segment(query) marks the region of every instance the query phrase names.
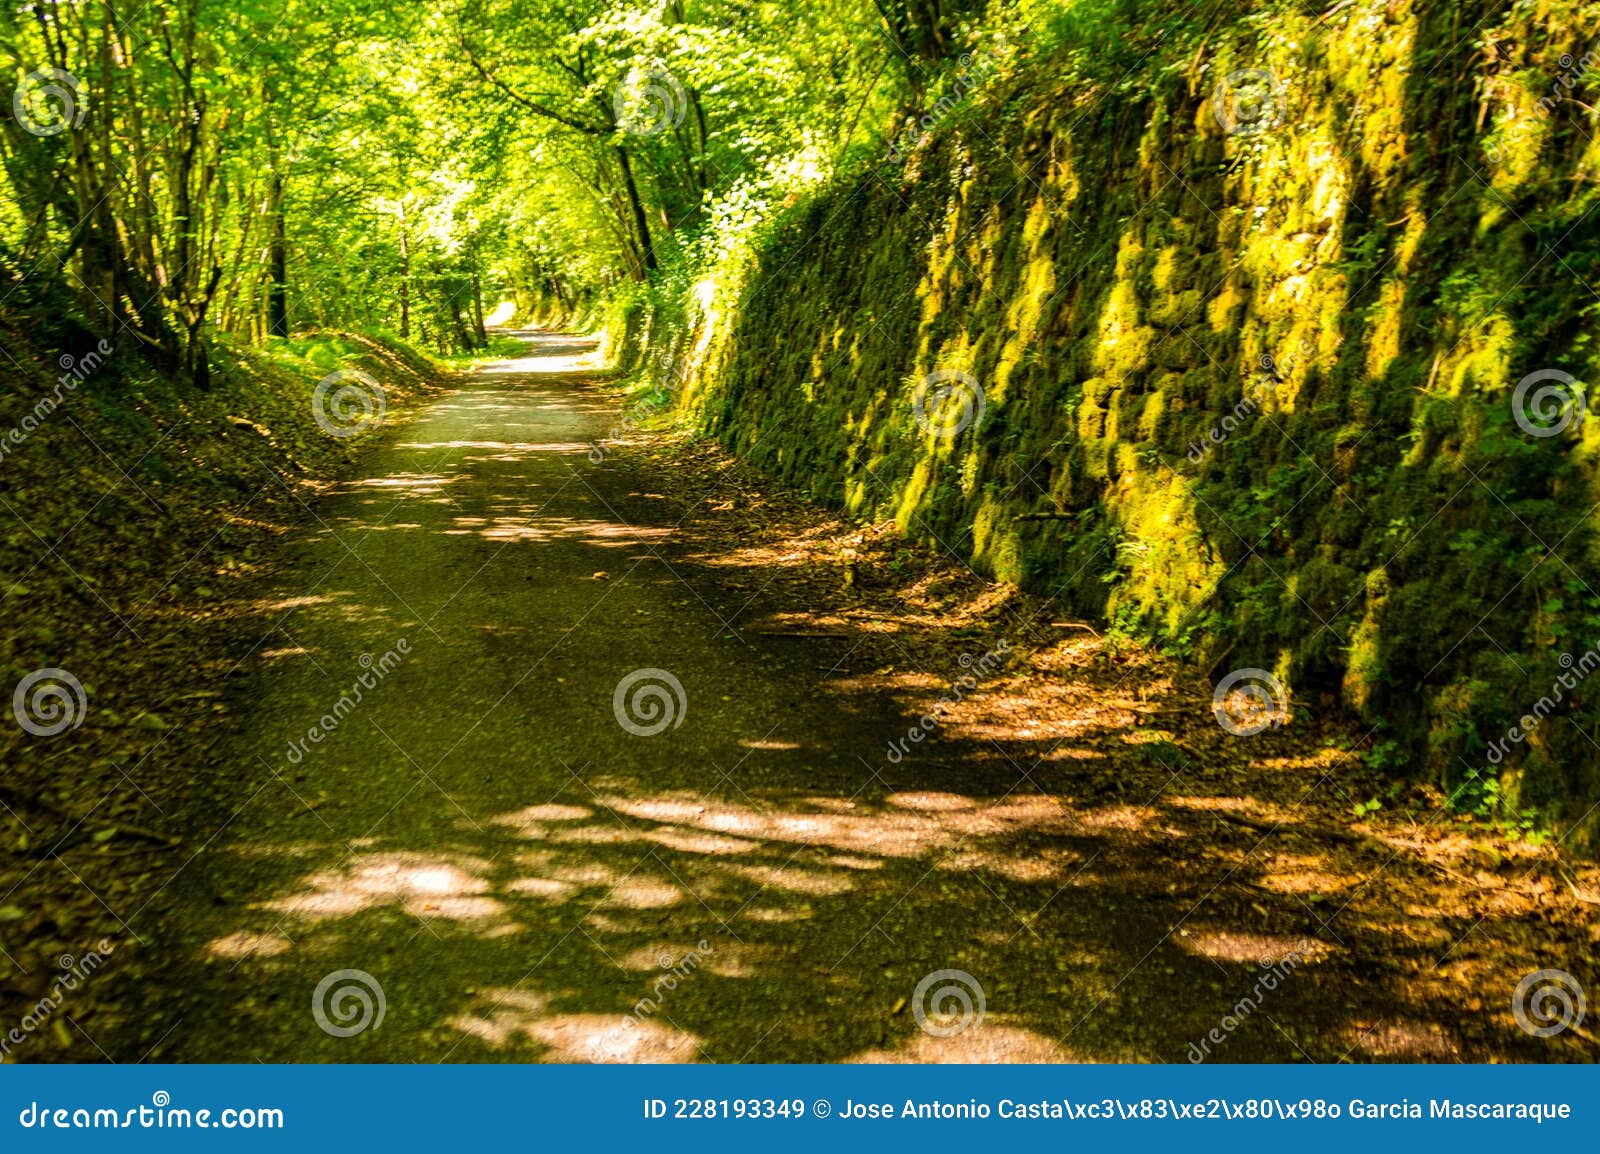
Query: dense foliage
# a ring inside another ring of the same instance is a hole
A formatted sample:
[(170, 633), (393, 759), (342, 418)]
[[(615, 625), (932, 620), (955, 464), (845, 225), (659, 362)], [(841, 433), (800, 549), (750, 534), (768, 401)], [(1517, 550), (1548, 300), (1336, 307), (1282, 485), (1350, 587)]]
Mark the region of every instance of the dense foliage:
[[(1580, 406), (1594, 306), (1594, 70), (1582, 4), (1542, 0), (1438, 6), (1380, 1), (1195, 5), (1178, 0), (802, 0), (784, 4), (736, 0), (437, 0), (400, 6), (369, 0), (84, 0), (9, 8), (0, 18), (0, 46), (19, 85), (0, 137), (9, 196), (0, 200), (0, 276), (10, 308), (71, 297), (74, 323), (205, 387), (216, 342), (257, 342), (330, 326), (389, 333), (448, 352), (481, 348), (492, 316), (603, 322), (612, 350), (662, 406), (668, 398), (730, 445), (863, 515), (892, 517), (984, 571), (1052, 591), (1121, 628), (1212, 664), (1231, 655), (1280, 676), (1305, 701), (1339, 702), (1371, 723), (1373, 756), (1481, 792), (1490, 749), (1594, 645), (1600, 602), (1586, 580), (1596, 424), (1532, 438), (1511, 421), (1511, 391), (1534, 372), (1563, 373)], [(1521, 799), (1553, 808), (1592, 791), (1597, 710), (1568, 686), (1562, 717), (1505, 757), (1533, 771)], [(969, 374), (987, 405), (963, 438), (926, 437), (914, 419), (914, 382), (931, 372)], [(1277, 117), (1256, 132), (1219, 124), (1218, 87), (1252, 75)]]
[[(682, 407), (738, 453), (866, 519), (888, 519), (990, 574), (1051, 592), (1125, 636), (1156, 640), (1218, 677), (1243, 669), (1303, 718), (1356, 714), (1370, 765), (1435, 781), (1459, 806), (1520, 828), (1547, 824), (1576, 842), (1595, 837), (1600, 765), (1600, 594), (1590, 575), (1600, 550), (1592, 524), (1600, 425), (1585, 414), (1600, 259), (1591, 3), (1152, 5), (1105, 0), (988, 26), (878, 163), (838, 174), (759, 226), (747, 255), (718, 262), (679, 311)], [(964, 403), (944, 428), (922, 402), (942, 392)]]
[(399, 6), (370, 0), (85, 0), (8, 8), (0, 17), (0, 50), (17, 85), (17, 103), (2, 132), (9, 196), (0, 202), (0, 261), (9, 283), (68, 285), (92, 325), (204, 380), (209, 333), (252, 339), (330, 325), (389, 330), (446, 349), (482, 345), (484, 312), (511, 296), (525, 313), (579, 310), (622, 280), (641, 280), (670, 263), (730, 189), (796, 163), (819, 174), (878, 129), (889, 107), (920, 87), (937, 57), (953, 47), (953, 5), (934, 2), (758, 4), (736, 0), (630, 5), (594, 0), (448, 0)]

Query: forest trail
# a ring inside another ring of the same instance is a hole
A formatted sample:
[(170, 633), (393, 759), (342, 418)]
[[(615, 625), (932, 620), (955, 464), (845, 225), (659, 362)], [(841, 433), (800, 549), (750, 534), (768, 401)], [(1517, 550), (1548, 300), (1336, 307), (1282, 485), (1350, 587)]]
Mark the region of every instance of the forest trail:
[[(1191, 867), (1196, 841), (1265, 841), (1259, 832), (1215, 823), (1174, 850), (1187, 810), (1146, 821), (1121, 802), (1074, 806), (1060, 782), (1082, 782), (1082, 761), (1029, 769), (991, 755), (885, 767), (881, 751), (916, 718), (890, 693), (851, 691), (833, 640), (739, 633), (740, 603), (717, 604), (707, 587), (716, 563), (681, 547), (688, 526), (625, 452), (598, 452), (621, 412), (578, 358), (592, 346), (569, 337), (528, 333), (529, 355), (487, 367), (383, 437), (360, 478), (320, 505), (264, 609), (285, 619), (268, 640), (247, 723), (224, 750), (214, 830), (173, 882), (158, 941), (166, 965), (146, 982), (127, 1037), (98, 1037), (113, 1057), (177, 1061), (736, 1061), (1182, 1059), (1272, 971), (1280, 975), (1263, 1013), (1238, 1016), (1217, 1059), (1337, 1060), (1382, 1022), (1400, 1054), (1443, 1044), (1465, 1010), (1401, 991), (1401, 962), (1437, 949), (1378, 922), (1329, 926), (1300, 893), (1229, 887)], [(614, 703), (619, 683), (641, 669), (645, 679), (664, 695)], [(353, 711), (335, 709), (365, 670), (369, 684)]]

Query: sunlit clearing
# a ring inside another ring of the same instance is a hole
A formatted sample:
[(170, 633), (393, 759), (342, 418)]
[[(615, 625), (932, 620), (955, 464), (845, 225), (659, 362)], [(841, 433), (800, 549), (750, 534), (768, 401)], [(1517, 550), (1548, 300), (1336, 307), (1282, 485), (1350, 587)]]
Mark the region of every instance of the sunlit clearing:
[(1286, 966), (1290, 968), (1310, 962), (1327, 953), (1327, 946), (1300, 936), (1245, 933), (1226, 930), (1189, 929), (1173, 936), (1172, 941), (1187, 951), (1216, 961), (1263, 967)]
[(318, 872), (305, 880), (306, 891), (264, 904), (266, 909), (312, 919), (343, 917), (382, 905), (396, 905), (412, 915), (445, 918), (461, 921), (479, 921), (500, 917), (505, 911), (500, 901), (484, 896), (490, 882), (465, 868), (482, 869), (485, 864), (477, 862), (459, 864), (416, 853), (394, 853), (375, 856), (342, 869)]
[(207, 945), (206, 952), (215, 957), (237, 959), (271, 957), (285, 952), (292, 948), (291, 940), (279, 934), (260, 934), (245, 932), (238, 932), (214, 940)]
[(597, 1063), (685, 1062), (696, 1059), (701, 1041), (694, 1035), (674, 1028), (668, 1023), (629, 1013), (603, 1014), (549, 1014), (547, 997), (513, 989), (492, 989), (480, 995), (481, 1008), (449, 1018), (447, 1025), (498, 1050), (530, 1041), (548, 1048), (545, 1059), (558, 1062)]
[(907, 1025), (914, 1032), (909, 1035), (903, 1049), (875, 1049), (847, 1057), (842, 1061), (876, 1064), (895, 1063), (968, 1064), (1080, 1062), (1086, 1059), (1054, 1044), (1049, 1038), (1027, 1029), (1002, 1025), (990, 1019), (985, 1019), (950, 1037), (934, 1037), (923, 1032), (908, 1020)]
[[(478, 440), (459, 440), (444, 442), (429, 442), (407, 441), (400, 447), (424, 451), (433, 451), (451, 449), (478, 449), (491, 450), (505, 454), (544, 453), (588, 453), (593, 446), (584, 442), (525, 442)], [(495, 459), (512, 459), (507, 457)]]

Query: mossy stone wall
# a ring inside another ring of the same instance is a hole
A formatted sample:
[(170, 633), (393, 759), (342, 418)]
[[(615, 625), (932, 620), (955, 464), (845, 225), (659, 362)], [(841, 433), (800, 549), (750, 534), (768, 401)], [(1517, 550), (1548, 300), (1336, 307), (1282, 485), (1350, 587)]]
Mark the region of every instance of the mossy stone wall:
[[(1591, 376), (1600, 284), (1600, 138), (1591, 104), (1600, 102), (1593, 4), (1360, 2), (1334, 12), (1226, 21), (1195, 41), (1156, 42), (1134, 81), (1095, 77), (1028, 52), (903, 157), (805, 198), (706, 299), (726, 300), (679, 339), (694, 361), (683, 409), (737, 452), (860, 517), (889, 518), (994, 576), (1058, 594), (1075, 608), (1199, 660), (1274, 670), (1304, 712), (1353, 712), (1390, 762), (1458, 787), (1475, 768), (1499, 775), (1511, 807), (1538, 806), (1562, 831), (1600, 797), (1600, 687), (1578, 674), (1583, 654), (1600, 644), (1600, 580), (1591, 512), (1600, 495), (1600, 419), (1574, 420), (1553, 436), (1530, 435), (1517, 421), (1516, 385), (1538, 370), (1562, 371), (1569, 401)], [(936, 371), (956, 394), (977, 383), (983, 411), (957, 435), (917, 420), (918, 382)], [(1229, 132), (1229, 83), (1259, 117), (1244, 131)], [(1532, 733), (1490, 754), (1530, 712)]]

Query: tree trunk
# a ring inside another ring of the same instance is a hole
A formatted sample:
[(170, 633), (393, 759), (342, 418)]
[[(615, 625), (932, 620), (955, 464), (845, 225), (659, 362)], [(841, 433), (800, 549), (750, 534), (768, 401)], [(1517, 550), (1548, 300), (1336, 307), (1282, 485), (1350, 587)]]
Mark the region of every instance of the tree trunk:
[(402, 217), (402, 225), (400, 239), (401, 269), (400, 294), (401, 316), (400, 335), (402, 340), (410, 340), (410, 297), (411, 263), (408, 231)]
[(284, 206), (284, 179), (275, 159), (271, 180), (270, 201), (272, 208), (272, 230), (269, 245), (269, 283), (267, 297), (269, 335), (287, 338), (290, 334), (288, 314), (286, 266), (286, 228)]
[(637, 235), (644, 274), (647, 276), (659, 268), (652, 241), (646, 211), (640, 195), (626, 148), (619, 144), (616, 149)]
[(478, 265), (476, 242), (469, 248), (471, 267), (470, 285), (472, 296), (472, 312), (474, 329), (480, 349), (488, 346), (488, 340), (484, 320), (481, 279)]

